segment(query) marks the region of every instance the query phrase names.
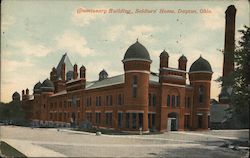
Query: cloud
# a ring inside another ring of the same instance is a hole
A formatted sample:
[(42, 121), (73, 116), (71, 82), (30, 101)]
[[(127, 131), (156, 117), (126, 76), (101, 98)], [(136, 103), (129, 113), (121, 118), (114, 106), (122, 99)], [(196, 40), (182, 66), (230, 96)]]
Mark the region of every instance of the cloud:
[(59, 49), (63, 49), (69, 52), (79, 54), (77, 55), (83, 56), (87, 56), (95, 54), (95, 51), (90, 48), (88, 48), (87, 44), (87, 40), (82, 36), (74, 32), (67, 31), (62, 34), (56, 37), (56, 41), (57, 45), (56, 47)]
[(1, 22), (1, 26), (2, 32), (8, 30), (10, 26), (11, 27), (14, 23), (15, 24), (16, 21), (14, 17), (8, 16), (2, 16)]
[(20, 52), (20, 54), (24, 54), (29, 56), (42, 57), (47, 56), (52, 50), (53, 49), (43, 46), (45, 45), (32, 43), (25, 41), (21, 41), (14, 44), (13, 44), (14, 46), (19, 48)]
[(160, 28), (158, 27), (153, 26), (149, 25), (136, 25), (138, 26), (133, 26), (132, 29), (128, 30), (127, 33), (129, 39), (129, 43), (131, 43), (131, 41), (133, 41), (138, 38), (139, 38), (140, 41), (144, 41), (146, 43), (152, 43), (156, 41), (154, 37), (155, 33), (160, 31)]
[[(142, 41), (142, 43), (146, 43), (147, 44), (156, 42), (155, 38), (154, 37), (155, 33), (156, 33), (162, 30), (158, 27), (153, 26), (149, 25), (139, 25), (133, 26), (130, 28), (129, 28), (126, 26), (118, 24), (119, 25), (115, 25), (108, 28), (106, 33), (104, 34), (103, 38), (113, 41), (121, 40), (122, 41), (127, 45), (127, 44), (131, 44), (131, 41), (136, 41), (137, 37), (139, 40), (140, 41)], [(126, 35), (126, 38), (124, 38), (124, 35)]]
[(216, 8), (211, 8), (209, 9), (213, 12), (212, 13), (202, 14), (202, 18), (201, 22), (198, 27), (202, 29), (215, 30), (223, 28), (225, 24), (224, 19), (225, 14), (224, 12), (224, 8), (220, 7), (214, 7)]
[(120, 38), (123, 32), (124, 34), (126, 27), (123, 25), (114, 25), (116, 26), (112, 26), (108, 28), (106, 33), (104, 37), (105, 38), (109, 39), (111, 41), (115, 41)]
[(2, 59), (2, 63), (3, 67), (2, 65), (3, 70), (2, 68), (3, 73), (6, 72), (10, 73), (14, 71), (17, 71), (22, 70), (28, 67), (31, 68), (33, 65), (34, 67), (34, 64), (28, 60), (23, 61), (19, 61), (11, 60), (4, 59), (3, 61)]

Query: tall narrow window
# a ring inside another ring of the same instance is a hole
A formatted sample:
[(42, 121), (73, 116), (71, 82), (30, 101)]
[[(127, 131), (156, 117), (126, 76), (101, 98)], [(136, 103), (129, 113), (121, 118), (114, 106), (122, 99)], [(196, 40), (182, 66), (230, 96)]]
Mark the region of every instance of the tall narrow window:
[(122, 97), (120, 93), (118, 96), (118, 105), (122, 105)]
[(130, 128), (130, 113), (126, 113), (126, 128)]
[(155, 125), (155, 114), (152, 114), (152, 126), (154, 129)]
[(180, 105), (180, 96), (176, 96), (176, 102), (177, 102), (176, 106), (179, 107)]
[(202, 128), (203, 125), (202, 124), (203, 116), (202, 115), (198, 115), (198, 128)]
[(119, 112), (118, 115), (118, 127), (121, 128), (122, 128), (122, 113)]
[(187, 107), (190, 108), (191, 104), (191, 98), (189, 96), (187, 99)]
[(135, 129), (136, 129), (137, 121), (137, 113), (132, 113), (132, 128)]
[(153, 106), (156, 106), (156, 94), (153, 94), (153, 100), (152, 98), (153, 102)]
[(136, 98), (137, 96), (137, 84), (138, 80), (137, 76), (133, 76), (133, 80), (132, 89), (132, 94), (133, 98)]
[(148, 105), (151, 106), (151, 93), (149, 93), (148, 98)]
[(175, 104), (175, 97), (176, 96), (172, 95), (172, 105), (174, 108)]
[(167, 98), (167, 105), (169, 108), (170, 104), (170, 95), (168, 95)]
[(143, 113), (139, 113), (139, 127), (142, 128), (143, 126)]
[(203, 103), (204, 99), (204, 87), (201, 85), (199, 88), (199, 103)]

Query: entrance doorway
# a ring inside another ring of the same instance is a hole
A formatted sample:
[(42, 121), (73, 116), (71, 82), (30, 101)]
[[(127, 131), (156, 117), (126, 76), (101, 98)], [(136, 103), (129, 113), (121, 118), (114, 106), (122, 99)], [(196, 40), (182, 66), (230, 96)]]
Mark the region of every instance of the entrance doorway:
[(170, 131), (177, 131), (178, 129), (178, 114), (174, 112), (170, 113), (168, 115), (168, 125), (167, 130)]

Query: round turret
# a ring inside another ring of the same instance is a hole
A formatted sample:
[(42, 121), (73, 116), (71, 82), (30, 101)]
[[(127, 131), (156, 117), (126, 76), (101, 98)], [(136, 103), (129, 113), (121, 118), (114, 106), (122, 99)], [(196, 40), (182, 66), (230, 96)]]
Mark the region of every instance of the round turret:
[(14, 92), (12, 96), (12, 100), (15, 101), (20, 101), (20, 94), (18, 92)]
[(41, 91), (44, 92), (54, 92), (55, 89), (54, 86), (53, 82), (48, 79), (44, 80), (44, 81), (41, 86)]
[(127, 61), (136, 60), (143, 60), (152, 62), (151, 61), (150, 56), (147, 50), (142, 44), (137, 41), (128, 48), (124, 56), (123, 62)]
[(210, 63), (205, 59), (200, 56), (200, 58), (195, 61), (191, 66), (189, 72), (210, 72), (211, 74), (212, 70)]
[(34, 91), (34, 94), (40, 94), (41, 92), (41, 87), (42, 85), (40, 81), (39, 82), (35, 84), (33, 91)]

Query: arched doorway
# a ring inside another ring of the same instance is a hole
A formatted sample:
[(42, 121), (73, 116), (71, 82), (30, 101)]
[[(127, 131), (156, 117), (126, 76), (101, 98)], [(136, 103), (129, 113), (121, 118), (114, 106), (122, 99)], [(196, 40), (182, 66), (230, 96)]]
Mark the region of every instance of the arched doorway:
[(168, 115), (168, 125), (167, 130), (170, 131), (177, 131), (178, 129), (178, 114), (174, 112), (170, 113)]

